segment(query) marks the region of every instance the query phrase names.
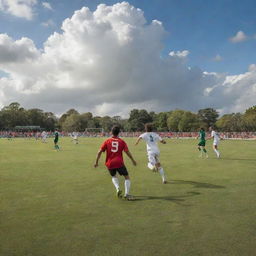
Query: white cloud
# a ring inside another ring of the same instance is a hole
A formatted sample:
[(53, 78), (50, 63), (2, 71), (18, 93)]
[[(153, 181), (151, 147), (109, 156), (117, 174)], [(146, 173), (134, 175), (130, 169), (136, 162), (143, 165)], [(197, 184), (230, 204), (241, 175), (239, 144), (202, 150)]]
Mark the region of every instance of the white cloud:
[(222, 61), (223, 59), (218, 53), (213, 59), (213, 61), (218, 62)]
[(0, 11), (2, 11), (18, 17), (23, 18), (30, 20), (32, 19), (34, 14), (33, 7), (37, 4), (37, 0), (0, 0)]
[(235, 36), (230, 38), (230, 41), (233, 43), (237, 43), (242, 42), (247, 40), (248, 38), (244, 32), (242, 31), (238, 31)]
[(54, 21), (51, 19), (50, 19), (46, 21), (41, 23), (42, 26), (47, 27), (54, 27), (55, 25)]
[(42, 6), (47, 9), (52, 10), (53, 10), (51, 4), (48, 2), (42, 2)]
[(183, 50), (185, 51), (176, 51), (178, 52), (172, 51), (168, 54), (173, 57), (184, 58), (185, 58), (189, 55), (189, 51), (187, 50)]
[(142, 10), (135, 8), (124, 1), (109, 7), (101, 3), (93, 13), (87, 8), (76, 11), (72, 17), (65, 20), (62, 25), (62, 32), (52, 34), (45, 43), (42, 50), (37, 49), (31, 39), (25, 38), (15, 41), (7, 35), (0, 35), (0, 69), (9, 75), (0, 79), (0, 105), (6, 105), (13, 101), (19, 102), (26, 108), (35, 107), (61, 114), (70, 108), (75, 108), (80, 111), (91, 111), (96, 114), (125, 115), (133, 108), (144, 108), (157, 111), (166, 111), (176, 108), (195, 110), (206, 107), (212, 107), (226, 111), (242, 111), (253, 104), (256, 94), (255, 90), (256, 78), (255, 66), (251, 65), (247, 73), (233, 77), (222, 74), (204, 72), (199, 68), (186, 66), (185, 60), (189, 52), (183, 51), (174, 52), (166, 57), (162, 57), (163, 43), (166, 32), (161, 22), (157, 21), (147, 22), (144, 17)]

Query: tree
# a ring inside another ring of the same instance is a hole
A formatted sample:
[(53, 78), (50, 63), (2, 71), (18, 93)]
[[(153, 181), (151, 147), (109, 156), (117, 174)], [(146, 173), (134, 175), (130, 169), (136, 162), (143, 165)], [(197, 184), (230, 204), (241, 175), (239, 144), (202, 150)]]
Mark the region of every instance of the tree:
[(134, 109), (130, 112), (130, 116), (128, 120), (129, 124), (129, 130), (132, 131), (142, 131), (144, 130), (144, 126), (145, 124), (153, 121), (151, 116), (146, 110), (142, 109), (143, 110)]
[(218, 112), (215, 109), (211, 108), (206, 108), (204, 109), (200, 109), (198, 112), (198, 116), (199, 120), (202, 124), (203, 126), (205, 125), (207, 129), (208, 128), (216, 123), (217, 120), (219, 116)]
[(107, 132), (111, 131), (111, 129), (114, 123), (112, 118), (108, 116), (105, 116), (101, 118), (100, 121), (100, 125), (102, 129), (103, 127), (104, 131), (109, 131)]
[(239, 132), (244, 130), (245, 128), (244, 122), (242, 114), (238, 113), (234, 113), (230, 114), (226, 114), (222, 116), (218, 121), (217, 119), (216, 126), (222, 131), (235, 132)]
[(62, 129), (65, 131), (70, 132), (75, 131), (79, 131), (79, 115), (77, 114), (72, 114), (68, 116), (67, 117), (64, 122), (62, 126)]
[(1, 128), (8, 129), (12, 129), (16, 126), (20, 126), (27, 125), (28, 121), (26, 110), (24, 108), (20, 107), (20, 104), (16, 102), (9, 104), (9, 106), (4, 107), (1, 112), (1, 118), (3, 127)]
[(199, 122), (198, 117), (197, 115), (191, 112), (187, 111), (183, 113), (178, 125), (178, 130), (182, 132), (188, 132), (195, 131), (197, 130), (199, 126)]
[(179, 123), (182, 118), (182, 117), (185, 112), (184, 110), (175, 110), (173, 111), (172, 111), (167, 120), (167, 125), (169, 130), (174, 132), (178, 132), (179, 130)]
[(243, 114), (243, 118), (245, 125), (245, 129), (248, 131), (255, 131), (256, 129), (256, 105), (252, 107), (251, 107), (246, 110), (244, 116)]
[(93, 117), (92, 113), (88, 112), (86, 113), (84, 113), (79, 116), (80, 130), (81, 131), (83, 131), (90, 126), (88, 125), (93, 122)]
[(168, 129), (167, 121), (168, 117), (168, 112), (161, 112), (157, 114), (155, 114), (154, 123), (154, 125), (157, 129), (159, 131), (167, 131)]

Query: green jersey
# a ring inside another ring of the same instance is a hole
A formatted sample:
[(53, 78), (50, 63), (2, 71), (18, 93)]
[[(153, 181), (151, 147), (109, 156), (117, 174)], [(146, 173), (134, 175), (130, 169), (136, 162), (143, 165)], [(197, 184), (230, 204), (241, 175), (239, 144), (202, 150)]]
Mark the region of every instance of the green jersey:
[(58, 142), (59, 137), (59, 133), (57, 132), (55, 132), (54, 142)]
[(205, 141), (205, 131), (201, 130), (199, 132), (199, 137), (200, 141)]

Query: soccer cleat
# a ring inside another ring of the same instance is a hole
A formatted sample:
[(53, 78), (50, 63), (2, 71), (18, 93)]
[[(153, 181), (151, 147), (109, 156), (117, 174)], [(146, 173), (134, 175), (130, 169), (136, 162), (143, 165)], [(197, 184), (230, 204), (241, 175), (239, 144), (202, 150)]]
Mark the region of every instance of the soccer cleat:
[(124, 199), (128, 201), (132, 201), (135, 200), (133, 196), (128, 194), (124, 196)]
[(122, 198), (122, 191), (120, 190), (118, 190), (116, 194), (118, 198)]
[(167, 184), (167, 181), (165, 180), (161, 183), (166, 184)]

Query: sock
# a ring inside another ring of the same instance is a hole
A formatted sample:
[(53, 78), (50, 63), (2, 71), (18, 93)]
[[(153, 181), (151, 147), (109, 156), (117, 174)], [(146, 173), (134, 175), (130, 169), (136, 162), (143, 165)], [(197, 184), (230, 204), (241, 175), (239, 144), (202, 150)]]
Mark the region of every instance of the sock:
[(220, 154), (218, 150), (216, 149), (214, 149), (214, 150), (216, 154), (218, 158)]
[(117, 177), (112, 177), (112, 182), (114, 185), (117, 191), (119, 191), (119, 181)]
[(160, 167), (159, 172), (162, 178), (163, 183), (165, 180), (165, 176), (164, 171), (162, 167)]
[(126, 179), (125, 182), (125, 195), (128, 195), (130, 190), (130, 187), (131, 183), (129, 179)]

